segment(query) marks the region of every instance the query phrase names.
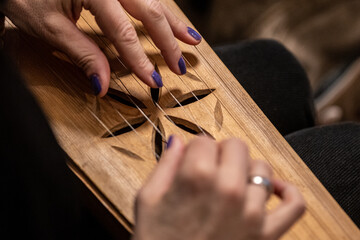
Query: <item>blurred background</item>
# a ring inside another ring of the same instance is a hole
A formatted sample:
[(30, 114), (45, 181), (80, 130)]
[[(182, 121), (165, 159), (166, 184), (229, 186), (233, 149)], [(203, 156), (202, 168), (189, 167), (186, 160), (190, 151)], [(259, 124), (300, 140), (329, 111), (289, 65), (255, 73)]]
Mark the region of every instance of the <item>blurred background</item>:
[(319, 124), (327, 124), (345, 121), (360, 121), (360, 0), (355, 0), (175, 0), (197, 29), (212, 47), (239, 42), (246, 39), (267, 38), (276, 39), (288, 48), (297, 58), (307, 72), (314, 94)]

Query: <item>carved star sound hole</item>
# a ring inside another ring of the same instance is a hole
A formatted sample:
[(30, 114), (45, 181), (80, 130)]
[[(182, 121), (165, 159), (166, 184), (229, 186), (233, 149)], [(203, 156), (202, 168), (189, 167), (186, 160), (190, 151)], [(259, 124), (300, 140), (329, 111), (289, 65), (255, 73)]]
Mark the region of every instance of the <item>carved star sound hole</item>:
[[(156, 127), (152, 126), (153, 128), (152, 146), (154, 154), (157, 160), (164, 150), (166, 141), (164, 128), (159, 115), (163, 115), (168, 121), (184, 131), (195, 135), (204, 133), (213, 138), (212, 135), (197, 123), (196, 124), (186, 119), (164, 114), (165, 110), (171, 108), (175, 109), (179, 108), (179, 111), (185, 111), (180, 109), (180, 107), (184, 107), (204, 98), (212, 93), (215, 89), (196, 90), (192, 92), (177, 97), (177, 101), (174, 99), (166, 104), (162, 105), (160, 103), (162, 95), (162, 89), (155, 89), (149, 88), (149, 94), (152, 100), (147, 103), (143, 102), (135, 97), (120, 91), (114, 89), (110, 89), (107, 96), (115, 101), (125, 105), (138, 111), (138, 116), (127, 121), (129, 123), (123, 122), (115, 126), (110, 129), (111, 134), (107, 132), (101, 137), (108, 138), (117, 137), (137, 129), (145, 124), (150, 124), (149, 119)], [(131, 157), (136, 156), (136, 159), (141, 159), (138, 155), (122, 148), (116, 147), (112, 147), (116, 150)], [(138, 109), (139, 107), (143, 112), (142, 114)], [(152, 106), (148, 106), (151, 101)], [(164, 110), (162, 112), (159, 107)]]

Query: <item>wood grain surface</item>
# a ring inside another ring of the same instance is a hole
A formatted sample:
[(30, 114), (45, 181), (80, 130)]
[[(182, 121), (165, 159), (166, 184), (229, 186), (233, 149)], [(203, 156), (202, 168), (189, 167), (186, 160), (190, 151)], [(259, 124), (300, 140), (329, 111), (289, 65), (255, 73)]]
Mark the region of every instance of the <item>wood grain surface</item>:
[[(5, 39), (5, 48), (16, 62), (29, 87), (42, 107), (60, 144), (70, 157), (69, 165), (91, 190), (121, 223), (130, 230), (134, 222), (133, 206), (136, 193), (156, 164), (157, 155), (161, 155), (169, 135), (176, 134), (188, 141), (199, 133), (205, 133), (218, 140), (231, 137), (239, 137), (248, 143), (252, 158), (267, 160), (274, 169), (276, 176), (291, 182), (298, 186), (305, 197), (307, 204), (307, 213), (282, 239), (359, 239), (359, 230), (272, 125), (205, 41), (195, 47), (180, 43), (189, 72), (183, 76), (178, 76), (170, 71), (139, 21), (131, 19), (147, 54), (162, 76), (165, 86), (159, 91), (150, 89), (124, 67), (118, 57), (115, 49), (103, 35), (89, 12), (84, 11), (78, 23), (78, 27), (96, 41), (107, 56), (112, 70), (109, 95), (101, 99), (92, 94), (89, 82), (80, 70), (70, 62), (66, 56), (37, 39), (32, 38), (19, 31), (8, 21)], [(191, 26), (191, 24), (172, 0), (163, 0), (170, 9)], [(271, 199), (269, 205), (270, 209), (277, 203), (277, 199)]]

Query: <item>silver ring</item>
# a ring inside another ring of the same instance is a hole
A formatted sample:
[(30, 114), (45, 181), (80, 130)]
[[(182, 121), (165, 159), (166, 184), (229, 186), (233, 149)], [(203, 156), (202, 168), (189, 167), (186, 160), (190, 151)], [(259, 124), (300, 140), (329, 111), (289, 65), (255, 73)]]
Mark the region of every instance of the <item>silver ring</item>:
[(251, 184), (259, 185), (264, 187), (270, 195), (273, 191), (273, 186), (271, 182), (268, 178), (266, 178), (259, 176), (252, 176), (251, 178), (250, 176), (248, 183)]

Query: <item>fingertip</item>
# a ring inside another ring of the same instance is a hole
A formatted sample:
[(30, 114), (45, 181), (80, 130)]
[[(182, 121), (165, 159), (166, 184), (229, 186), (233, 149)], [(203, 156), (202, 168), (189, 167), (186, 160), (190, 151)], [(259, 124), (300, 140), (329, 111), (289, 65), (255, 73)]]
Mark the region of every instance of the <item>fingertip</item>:
[(198, 44), (201, 42), (202, 38), (200, 34), (192, 28), (191, 27), (187, 27), (187, 31), (188, 35), (190, 35), (192, 38), (193, 39), (197, 42), (195, 43)]
[(90, 76), (90, 80), (92, 88), (94, 95), (96, 95), (96, 96), (100, 94), (102, 89), (100, 81), (100, 78), (98, 74), (93, 74)]
[(183, 154), (185, 145), (184, 144), (181, 138), (175, 135), (170, 135), (167, 140), (166, 143), (166, 147), (164, 153), (161, 158), (159, 162), (160, 163), (167, 160), (164, 159), (171, 159), (174, 161), (178, 161), (180, 156)]
[(155, 84), (156, 87), (159, 88), (163, 87), (163, 84), (161, 75), (155, 70), (154, 70), (151, 75), (152, 79)]
[(184, 145), (180, 137), (179, 137), (175, 135), (170, 135), (167, 141), (166, 149), (168, 150), (173, 149), (178, 149), (178, 150), (183, 148)]
[(168, 138), (167, 143), (167, 148), (168, 150), (171, 146), (174, 138), (174, 135), (172, 135)]
[(281, 196), (282, 193), (284, 188), (285, 188), (285, 184), (286, 186), (285, 182), (279, 179), (273, 179), (272, 181), (274, 189), (274, 193), (279, 196)]
[(109, 86), (110, 77), (107, 76), (107, 74), (103, 74), (93, 73), (89, 77), (93, 93), (95, 96), (104, 97), (106, 94), (108, 90)]
[(278, 179), (273, 179), (274, 193), (278, 196), (285, 202), (292, 202), (297, 205), (297, 209), (301, 212), (305, 211), (306, 207), (306, 202), (303, 196), (299, 190), (296, 186), (290, 183), (288, 183)]
[(102, 97), (105, 96), (108, 90), (110, 81), (110, 67), (107, 59), (105, 55), (100, 50), (95, 48), (92, 52), (92, 56), (93, 57), (89, 58), (88, 62), (83, 68), (90, 81), (93, 93), (96, 96)]
[(147, 59), (146, 62), (149, 64), (147, 64), (143, 67), (135, 66), (137, 67), (131, 67), (130, 65), (130, 68), (141, 81), (147, 85), (152, 88), (159, 88), (163, 87), (163, 84), (162, 77), (159, 73), (155, 68), (151, 62)]
[(176, 38), (187, 44), (194, 45), (196, 45), (200, 43), (202, 39), (201, 35), (195, 30), (193, 28), (189, 27), (182, 21), (177, 17), (166, 7), (164, 7), (164, 12), (167, 19)]
[(202, 36), (195, 30), (194, 29), (183, 24), (183, 26), (182, 26), (175, 31), (173, 29), (175, 37), (181, 41), (187, 44), (192, 45), (196, 45), (200, 44), (202, 40)]
[(200, 141), (205, 140), (203, 141), (208, 141), (217, 142), (213, 139), (215, 138), (213, 138), (208, 135), (201, 133), (199, 134), (198, 135), (197, 133), (196, 138), (193, 139), (192, 142), (195, 141)]
[(180, 74), (182, 75), (186, 74), (187, 70), (185, 62), (183, 58), (184, 57), (180, 57), (178, 64), (179, 70), (180, 70)]

